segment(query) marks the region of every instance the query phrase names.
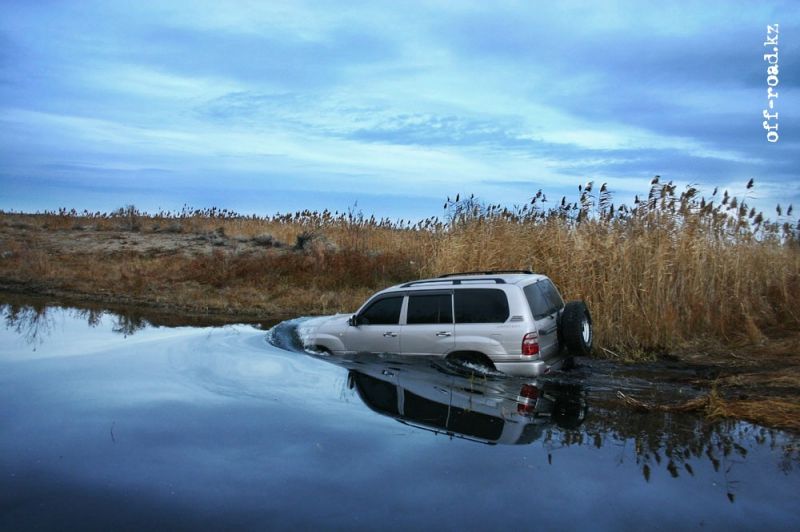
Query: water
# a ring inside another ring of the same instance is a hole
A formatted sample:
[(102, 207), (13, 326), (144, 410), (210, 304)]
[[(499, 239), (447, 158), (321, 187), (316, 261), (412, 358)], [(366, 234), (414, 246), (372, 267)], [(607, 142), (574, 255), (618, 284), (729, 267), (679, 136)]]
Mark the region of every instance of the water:
[(0, 529), (140, 530), (144, 528), (263, 529), (510, 529), (688, 529), (785, 530), (797, 528), (800, 448), (795, 437), (742, 422), (709, 422), (689, 414), (632, 412), (615, 399), (617, 389), (641, 397), (691, 398), (698, 392), (684, 385), (653, 385), (653, 377), (664, 368), (629, 370), (606, 363), (582, 361), (580, 369), (538, 381), (514, 379), (425, 360), (386, 356), (344, 359), (306, 354), (298, 343), (307, 320), (288, 321), (271, 330), (249, 325), (206, 327), (155, 327), (142, 317), (42, 306), (3, 306), (4, 327), (0, 328)]

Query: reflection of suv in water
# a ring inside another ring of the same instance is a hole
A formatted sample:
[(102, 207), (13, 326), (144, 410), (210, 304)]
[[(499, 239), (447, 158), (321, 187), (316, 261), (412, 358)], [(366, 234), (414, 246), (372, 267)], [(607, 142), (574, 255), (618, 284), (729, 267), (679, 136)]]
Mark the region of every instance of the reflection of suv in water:
[(570, 363), (572, 355), (589, 355), (592, 344), (592, 323), (589, 311), (584, 302), (576, 301), (565, 304), (552, 281), (545, 276), (526, 271), (493, 271), (450, 274), (436, 278), (408, 282), (385, 289), (375, 294), (352, 316), (336, 316), (321, 323), (303, 340), (309, 348), (340, 354), (364, 352), (412, 355), (435, 355), (493, 366), (500, 371), (514, 375), (534, 376)]
[(587, 405), (581, 388), (576, 385), (531, 381), (525, 382), (506, 379), (479, 379), (450, 372), (446, 368), (425, 362), (419, 358), (405, 359), (410, 361), (404, 364), (397, 360), (382, 358), (359, 362), (349, 373), (348, 382), (368, 407), (377, 413), (392, 417), (403, 424), (437, 433), (484, 443), (517, 445), (531, 443), (540, 438), (544, 429), (553, 425), (567, 430), (576, 428), (586, 419)]
[(579, 385), (538, 380), (521, 380), (489, 375), (477, 378), (459, 366), (439, 362), (426, 357), (408, 357), (400, 355), (378, 355), (361, 353), (357, 355), (321, 357), (326, 361), (349, 369), (348, 383), (370, 409), (380, 414), (391, 417), (406, 425), (440, 434), (491, 444), (527, 444), (539, 439), (546, 428), (554, 426), (568, 430), (577, 428), (586, 418), (588, 407), (583, 391)]
[(528, 444), (540, 438), (544, 429), (552, 425), (565, 429), (576, 429), (584, 420), (587, 413), (587, 405), (580, 388), (575, 385), (531, 382), (523, 383), (513, 380), (488, 380), (451, 374), (432, 365), (418, 364), (398, 365), (384, 359), (377, 364), (368, 364), (350, 371), (348, 381), (368, 407), (378, 413), (392, 417), (404, 424), (433, 432), (491, 444)]

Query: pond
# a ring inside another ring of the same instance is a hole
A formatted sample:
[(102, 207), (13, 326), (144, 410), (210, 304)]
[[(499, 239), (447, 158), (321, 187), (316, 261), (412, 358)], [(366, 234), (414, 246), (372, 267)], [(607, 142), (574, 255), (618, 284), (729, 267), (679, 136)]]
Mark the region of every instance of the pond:
[(308, 319), (291, 320), (271, 328), (262, 325), (168, 326), (141, 316), (17, 302), (1, 306), (4, 325), (0, 330), (0, 529), (246, 529), (548, 529), (795, 529), (798, 522), (797, 488), (800, 484), (800, 447), (796, 436), (742, 422), (711, 422), (691, 414), (633, 411), (616, 399), (616, 392), (689, 399), (698, 391), (657, 377), (669, 368), (627, 368), (600, 361), (580, 360), (578, 369), (528, 381), (451, 366), (439, 361), (391, 356), (329, 357), (303, 352), (297, 339)]

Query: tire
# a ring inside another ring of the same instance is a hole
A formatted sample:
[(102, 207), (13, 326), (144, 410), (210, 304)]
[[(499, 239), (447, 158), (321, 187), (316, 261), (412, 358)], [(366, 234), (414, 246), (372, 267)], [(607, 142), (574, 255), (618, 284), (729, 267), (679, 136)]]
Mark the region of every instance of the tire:
[(592, 320), (587, 305), (582, 301), (572, 301), (566, 304), (561, 319), (560, 330), (562, 338), (566, 347), (568, 354), (572, 356), (587, 356), (591, 354), (593, 338)]
[(570, 398), (558, 398), (551, 414), (551, 420), (555, 423), (557, 427), (568, 430), (573, 430), (579, 427), (585, 419), (588, 411), (588, 406), (585, 400), (579, 396), (575, 396)]

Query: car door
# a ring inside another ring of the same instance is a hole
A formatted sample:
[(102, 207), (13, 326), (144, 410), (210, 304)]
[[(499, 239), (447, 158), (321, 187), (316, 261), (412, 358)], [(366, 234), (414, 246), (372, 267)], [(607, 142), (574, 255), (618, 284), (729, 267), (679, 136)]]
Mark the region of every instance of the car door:
[(559, 302), (553, 301), (546, 284), (551, 282), (543, 280), (524, 287), (524, 291), (532, 313), (538, 333), (539, 344), (541, 357), (545, 359), (557, 355), (559, 349), (558, 336), (558, 326)]
[(348, 328), (346, 335), (346, 351), (384, 353), (400, 353), (400, 317), (405, 297), (401, 294), (384, 296), (376, 299), (356, 316), (354, 325)]
[(414, 292), (409, 294), (406, 314), (406, 321), (402, 328), (400, 347), (403, 354), (420, 355), (447, 355), (453, 348), (455, 343), (453, 317), (452, 291), (437, 291)]
[(503, 339), (511, 329), (503, 327), (508, 318), (510, 308), (506, 293), (502, 289), (488, 288), (459, 288), (454, 290), (454, 313), (456, 344), (458, 350), (473, 351), (486, 355), (490, 358), (495, 355), (503, 355), (507, 351), (503, 345)]

